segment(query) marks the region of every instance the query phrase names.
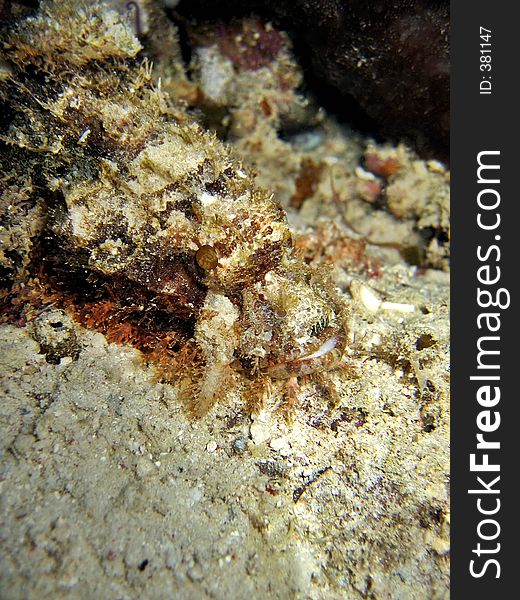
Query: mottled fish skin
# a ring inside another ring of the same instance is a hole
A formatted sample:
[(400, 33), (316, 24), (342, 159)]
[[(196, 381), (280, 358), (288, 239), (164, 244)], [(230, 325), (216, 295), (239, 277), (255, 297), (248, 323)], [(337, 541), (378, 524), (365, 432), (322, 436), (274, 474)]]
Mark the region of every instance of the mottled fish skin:
[[(5, 58), (14, 68), (5, 92), (15, 115), (4, 139), (29, 153), (38, 163), (46, 190), (59, 198), (49, 210), (46, 231), (56, 242), (54, 261), (63, 262), (63, 273), (72, 267), (117, 283), (117, 289), (129, 294), (142, 289), (172, 316), (193, 322), (193, 342), (201, 359), (194, 388), (200, 414), (206, 411), (223, 392), (236, 373), (251, 378), (290, 378), (336, 367), (341, 359), (347, 341), (347, 310), (325, 275), (295, 257), (285, 213), (268, 192), (255, 185), (253, 176), (214, 135), (205, 131), (151, 83), (150, 65), (138, 61), (140, 46), (127, 16), (114, 11), (109, 4), (57, 3), (43, 1), (37, 16), (24, 22), (7, 40)], [(43, 85), (24, 76), (28, 63), (46, 75)], [(82, 24), (83, 44), (75, 43), (74, 33)]]

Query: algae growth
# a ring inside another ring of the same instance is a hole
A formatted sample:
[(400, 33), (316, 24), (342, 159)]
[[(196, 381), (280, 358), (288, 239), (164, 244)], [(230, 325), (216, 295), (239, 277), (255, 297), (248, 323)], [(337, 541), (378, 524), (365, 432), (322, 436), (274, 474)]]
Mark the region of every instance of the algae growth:
[(449, 174), (441, 162), (421, 160), (406, 146), (381, 145), (338, 124), (310, 95), (286, 34), (257, 18), (221, 23), (182, 23), (192, 54), (185, 65), (175, 23), (156, 2), (114, 2), (43, 2), (32, 15), (21, 11), (3, 31), (1, 163), (2, 189), (0, 255), (2, 282), (2, 502), (4, 553), (1, 585), (9, 597), (288, 598), (447, 597), (449, 565), (448, 358)]

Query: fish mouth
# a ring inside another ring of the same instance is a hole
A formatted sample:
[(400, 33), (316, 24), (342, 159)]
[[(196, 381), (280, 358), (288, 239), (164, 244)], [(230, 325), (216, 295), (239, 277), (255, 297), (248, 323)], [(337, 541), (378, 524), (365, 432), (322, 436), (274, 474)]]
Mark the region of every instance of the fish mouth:
[(334, 336), (329, 338), (314, 352), (310, 354), (303, 356), (293, 362), (300, 362), (319, 358), (329, 353), (337, 347), (338, 341), (338, 336)]
[(340, 336), (336, 334), (326, 339), (318, 349), (308, 354), (304, 354), (297, 357), (292, 357), (282, 362), (278, 362), (267, 369), (268, 374), (274, 378), (283, 378), (309, 374), (321, 370), (329, 370), (337, 361), (338, 357), (338, 353), (333, 353), (340, 343)]

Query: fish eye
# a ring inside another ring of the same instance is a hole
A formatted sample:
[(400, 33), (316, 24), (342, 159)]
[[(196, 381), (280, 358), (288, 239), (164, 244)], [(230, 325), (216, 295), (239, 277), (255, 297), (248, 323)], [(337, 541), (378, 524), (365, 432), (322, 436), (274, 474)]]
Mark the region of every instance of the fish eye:
[(198, 250), (195, 255), (195, 259), (197, 263), (203, 270), (208, 271), (214, 269), (218, 266), (218, 254), (212, 246), (208, 245), (202, 245)]

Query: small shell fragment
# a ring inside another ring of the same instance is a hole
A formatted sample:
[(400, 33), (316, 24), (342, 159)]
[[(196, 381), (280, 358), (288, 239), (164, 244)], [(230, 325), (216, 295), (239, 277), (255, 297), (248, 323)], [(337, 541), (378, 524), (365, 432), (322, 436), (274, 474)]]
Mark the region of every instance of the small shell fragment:
[(350, 290), (354, 299), (362, 304), (365, 308), (367, 310), (372, 313), (376, 313), (380, 309), (382, 302), (378, 294), (370, 287), (356, 280), (351, 282)]
[(394, 312), (409, 313), (414, 312), (416, 309), (414, 305), (405, 303), (400, 303), (388, 302), (384, 301), (386, 302), (382, 302), (380, 306), (381, 310), (396, 311)]
[(392, 311), (402, 313), (409, 313), (413, 312), (417, 309), (414, 305), (406, 303), (399, 303), (387, 301), (382, 301), (378, 293), (367, 285), (356, 280), (351, 282), (350, 290), (352, 295), (355, 300), (363, 305), (366, 310), (372, 313), (376, 313), (380, 310)]

